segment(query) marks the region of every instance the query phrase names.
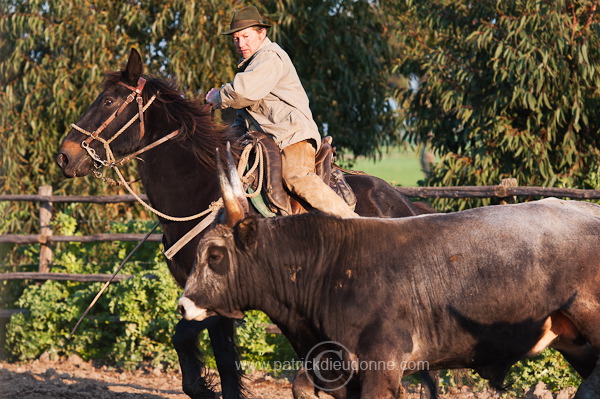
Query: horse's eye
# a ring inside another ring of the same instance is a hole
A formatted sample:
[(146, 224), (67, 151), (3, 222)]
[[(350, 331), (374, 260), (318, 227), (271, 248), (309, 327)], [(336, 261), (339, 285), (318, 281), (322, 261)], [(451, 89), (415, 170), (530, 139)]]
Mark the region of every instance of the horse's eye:
[(106, 98), (105, 100), (104, 98), (104, 102), (103, 105), (107, 107), (109, 107), (113, 105), (114, 101), (112, 98)]

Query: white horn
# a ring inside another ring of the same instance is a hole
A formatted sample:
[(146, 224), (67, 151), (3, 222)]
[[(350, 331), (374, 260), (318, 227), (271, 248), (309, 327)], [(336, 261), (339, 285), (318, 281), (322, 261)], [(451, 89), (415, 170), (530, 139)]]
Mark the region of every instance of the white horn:
[(233, 190), (233, 192), (238, 202), (241, 206), (246, 214), (249, 211), (248, 202), (246, 198), (241, 180), (238, 174), (231, 150), (231, 146), (228, 140), (226, 147), (226, 155), (227, 165), (229, 176), (229, 181)]

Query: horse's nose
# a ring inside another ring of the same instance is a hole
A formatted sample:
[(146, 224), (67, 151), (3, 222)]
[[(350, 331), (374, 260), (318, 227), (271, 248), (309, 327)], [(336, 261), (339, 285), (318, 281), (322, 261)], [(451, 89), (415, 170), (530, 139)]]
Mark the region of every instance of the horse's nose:
[(67, 166), (68, 166), (69, 162), (68, 156), (64, 153), (59, 153), (59, 154), (56, 159), (56, 161), (60, 168), (64, 170)]

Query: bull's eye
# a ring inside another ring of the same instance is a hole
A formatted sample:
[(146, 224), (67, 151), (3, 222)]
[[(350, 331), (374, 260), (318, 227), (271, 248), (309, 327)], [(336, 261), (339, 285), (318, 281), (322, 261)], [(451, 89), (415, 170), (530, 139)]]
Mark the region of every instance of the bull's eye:
[(208, 267), (213, 271), (218, 274), (224, 274), (227, 272), (228, 264), (227, 260), (228, 258), (226, 249), (222, 247), (213, 247), (208, 250), (207, 254), (207, 258)]
[(220, 261), (223, 257), (223, 255), (219, 253), (212, 253), (214, 254), (210, 254), (208, 259), (209, 263), (215, 263)]

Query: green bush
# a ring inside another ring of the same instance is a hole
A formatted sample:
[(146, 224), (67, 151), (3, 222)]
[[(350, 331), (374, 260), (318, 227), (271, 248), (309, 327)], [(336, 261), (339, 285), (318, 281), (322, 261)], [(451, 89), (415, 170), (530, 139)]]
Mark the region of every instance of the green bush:
[[(264, 327), (271, 322), (267, 315), (259, 311), (254, 310), (245, 313), (244, 324), (237, 329), (237, 339), (239, 344), (241, 359), (244, 367), (248, 372), (256, 370), (266, 371), (278, 375), (282, 375), (292, 371), (296, 371), (298, 362), (291, 362), (297, 357), (286, 338), (281, 334), (268, 333)], [(288, 366), (284, 366), (283, 362), (287, 362)]]
[[(25, 309), (24, 313), (13, 315), (7, 326), (5, 350), (14, 360), (23, 361), (35, 359), (45, 352), (55, 357), (76, 353), (86, 360), (99, 360), (110, 365), (131, 369), (143, 364), (169, 369), (178, 367), (177, 358), (170, 340), (180, 316), (175, 309), (181, 290), (170, 275), (158, 243), (144, 243), (123, 270), (121, 274), (132, 274), (134, 278), (112, 283), (81, 324), (73, 338), (67, 336), (104, 283), (50, 281), (28, 284), (12, 306)], [(114, 242), (106, 244), (93, 244), (71, 243), (60, 247), (56, 252), (52, 268), (53, 272), (76, 273), (111, 273), (134, 247), (136, 243)], [(262, 312), (249, 312), (237, 331), (242, 360), (272, 359), (293, 353), (284, 337), (266, 333), (263, 326), (270, 321)], [(53, 229), (60, 235), (76, 235), (76, 221), (67, 213), (57, 214)], [(110, 230), (117, 233), (148, 231), (151, 223), (142, 222), (114, 223)], [(208, 365), (213, 365), (208, 335), (205, 331), (200, 338), (201, 349), (208, 354)], [(26, 250), (36, 252), (35, 246), (31, 246)]]
[[(505, 381), (507, 388), (502, 397), (509, 398), (522, 397), (540, 381), (547, 385), (548, 389), (553, 392), (557, 392), (568, 387), (578, 387), (582, 381), (580, 377), (576, 372), (566, 361), (561, 354), (553, 349), (548, 348), (539, 355), (522, 360), (514, 365), (510, 370)], [(448, 387), (467, 386), (471, 387), (476, 391), (484, 390), (489, 388), (489, 384), (474, 371), (460, 369), (462, 370), (444, 370), (439, 374), (443, 391)]]
[(539, 355), (535, 357), (524, 359), (512, 368), (508, 378), (511, 390), (520, 395), (526, 392), (539, 381), (545, 383), (551, 391), (555, 392), (571, 386), (576, 387), (580, 385), (582, 381), (580, 377), (576, 372), (566, 361), (560, 353), (552, 349), (547, 349)]
[[(104, 283), (48, 281), (41, 284), (33, 283), (27, 286), (14, 305), (27, 311), (12, 316), (7, 328), (6, 349), (16, 360), (31, 360), (46, 352), (59, 356), (77, 353), (86, 360), (100, 359), (121, 367), (131, 368), (143, 362), (147, 362), (154, 366), (161, 364), (170, 367), (176, 364), (176, 357), (170, 345), (170, 337), (179, 318), (175, 309), (180, 290), (170, 275), (157, 243), (145, 243), (125, 267), (122, 273), (134, 275), (131, 279), (112, 283), (82, 323), (73, 339), (68, 339), (69, 333)], [(84, 244), (71, 242), (56, 251), (52, 268), (53, 272), (74, 273), (111, 273), (136, 243)], [(76, 222), (67, 214), (57, 214), (54, 230), (66, 235), (75, 235)], [(148, 222), (131, 222), (112, 225), (114, 232), (127, 232), (149, 230)]]

